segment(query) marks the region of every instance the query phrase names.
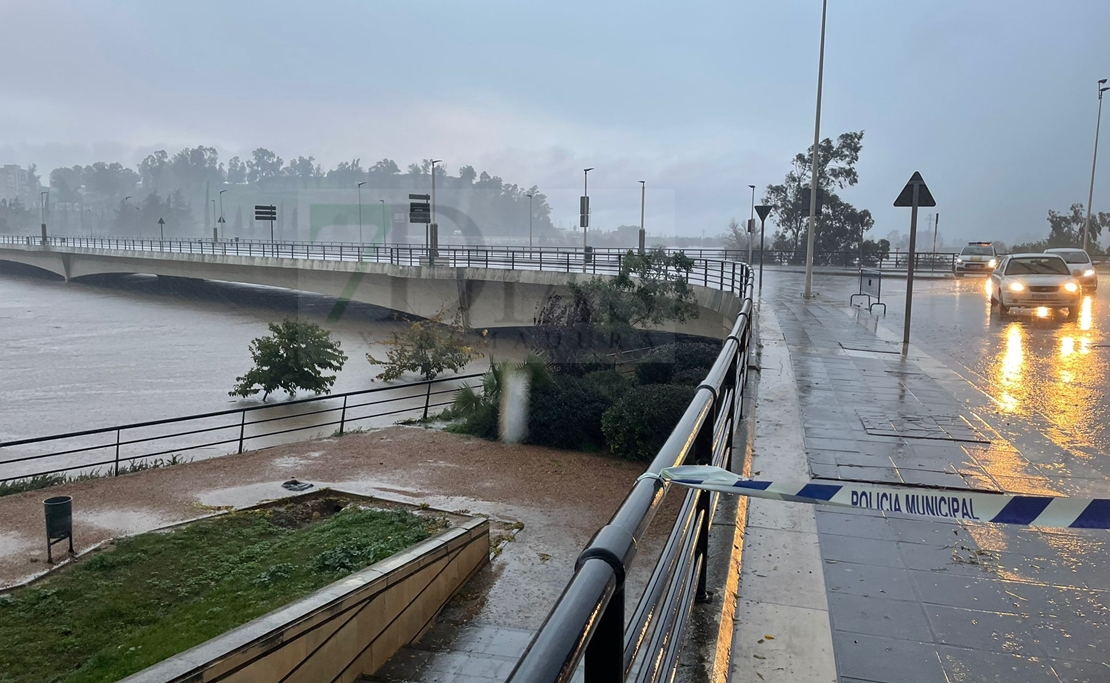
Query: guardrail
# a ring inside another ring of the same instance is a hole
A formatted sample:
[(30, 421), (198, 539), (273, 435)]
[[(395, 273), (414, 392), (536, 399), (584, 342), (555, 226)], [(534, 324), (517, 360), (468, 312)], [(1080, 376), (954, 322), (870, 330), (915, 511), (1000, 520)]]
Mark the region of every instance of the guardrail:
[[(452, 401), (442, 399), (482, 374), (465, 374), (432, 380), (226, 410), (4, 442), (0, 444), (0, 483), (39, 476), (56, 475), (79, 471), (118, 475), (133, 463), (194, 453), (208, 457), (240, 453), (247, 447), (256, 448), (344, 432), (352, 425), (373, 419), (411, 414), (427, 417), (429, 410), (449, 405)], [(287, 437), (291, 434), (297, 434), (296, 440)]]
[[(687, 621), (693, 602), (711, 599), (706, 584), (706, 560), (709, 530), (718, 495), (710, 492), (689, 489), (662, 552), (627, 625), (625, 615), (627, 600), (624, 583), (642, 538), (667, 493), (660, 482), (650, 479), (637, 480), (608, 524), (599, 530), (577, 559), (574, 575), (507, 680), (512, 683), (550, 683), (570, 681), (583, 661), (585, 683), (623, 681), (635, 670), (637, 682), (672, 680)], [(743, 297), (742, 309), (716, 361), (680, 421), (647, 471), (658, 473), (662, 468), (690, 462), (730, 467), (736, 421), (742, 417), (751, 335), (753, 280), (750, 269), (742, 265), (736, 293)]]

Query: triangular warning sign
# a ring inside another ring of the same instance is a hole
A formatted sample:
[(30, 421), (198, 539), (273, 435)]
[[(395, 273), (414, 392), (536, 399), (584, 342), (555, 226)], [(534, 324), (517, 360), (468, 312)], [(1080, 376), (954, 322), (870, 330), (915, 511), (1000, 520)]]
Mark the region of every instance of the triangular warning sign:
[(936, 203), (919, 172), (915, 171), (906, 185), (897, 198), (894, 203), (894, 207), (911, 207), (913, 204), (913, 194), (914, 186), (918, 185), (918, 207), (935, 207)]
[(769, 205), (759, 205), (754, 208), (761, 221), (764, 221), (774, 207), (775, 206)]

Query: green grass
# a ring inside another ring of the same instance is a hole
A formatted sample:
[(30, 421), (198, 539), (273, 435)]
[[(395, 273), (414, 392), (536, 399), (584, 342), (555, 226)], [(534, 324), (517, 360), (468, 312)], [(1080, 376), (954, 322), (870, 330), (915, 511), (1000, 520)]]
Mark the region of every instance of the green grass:
[(334, 515), (296, 530), (289, 514), (279, 510), (242, 512), (198, 522), (168, 533), (150, 533), (119, 541), (113, 549), (98, 553), (47, 579), (0, 599), (0, 683), (86, 683), (115, 681), (236, 627), (427, 538), (436, 531), (440, 523), (405, 511), (372, 511), (348, 507)]

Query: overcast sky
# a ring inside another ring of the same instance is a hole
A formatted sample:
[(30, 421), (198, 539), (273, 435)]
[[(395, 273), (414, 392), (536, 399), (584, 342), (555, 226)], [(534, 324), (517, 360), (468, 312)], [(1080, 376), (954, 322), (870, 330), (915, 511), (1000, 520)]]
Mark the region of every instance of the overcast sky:
[[(639, 222), (639, 180), (647, 180), (649, 232), (654, 213), (687, 234), (721, 232), (730, 217), (747, 218), (752, 184), (780, 183), (792, 156), (812, 142), (821, 0), (580, 2), (338, 1), (264, 2), (83, 0), (0, 3), (0, 42), (6, 54), (0, 109), (0, 163), (37, 163), (45, 176), (55, 166), (118, 160), (132, 166), (150, 151), (202, 144), (218, 147), (224, 160), (263, 145), (283, 156), (313, 155), (326, 166), (359, 156), (365, 165), (386, 156), (402, 165), (435, 155), (452, 171), (467, 163), (522, 185), (538, 184), (552, 199), (556, 222), (565, 226), (576, 213), (584, 166), (597, 167), (589, 176), (596, 223)], [(908, 228), (908, 211), (889, 206), (914, 170), (920, 170), (938, 202), (941, 231), (953, 240), (1013, 238), (1047, 232), (1046, 211), (1086, 201), (1097, 103), (1095, 81), (1110, 74), (1110, 3), (1105, 0), (932, 0), (830, 0), (821, 137), (865, 129), (859, 184), (843, 196), (875, 214), (877, 235)], [(1110, 211), (1110, 161), (1104, 158), (1094, 208)]]

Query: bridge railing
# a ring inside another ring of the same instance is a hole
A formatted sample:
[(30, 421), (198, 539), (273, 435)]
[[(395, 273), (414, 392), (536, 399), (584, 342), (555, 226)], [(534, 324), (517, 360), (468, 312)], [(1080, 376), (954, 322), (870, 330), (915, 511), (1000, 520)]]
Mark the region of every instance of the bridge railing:
[(391, 424), (403, 416), (426, 417), (432, 410), (450, 405), (456, 392), (464, 385), (476, 384), (480, 374), (465, 374), (431, 380), (225, 410), (53, 435), (0, 442), (0, 483), (35, 477), (75, 474), (118, 475), (134, 468), (191, 456), (214, 457), (274, 445), (342, 433), (379, 422), (379, 426)]
[[(584, 663), (584, 681), (623, 681), (633, 674), (636, 681), (672, 680), (684, 638), (685, 627), (693, 604), (710, 598), (706, 583), (706, 563), (709, 530), (719, 495), (699, 490), (685, 490), (681, 509), (641, 596), (632, 609), (632, 619), (626, 619), (626, 608), (632, 604), (624, 586), (639, 544), (668, 492), (657, 480), (642, 478), (635, 483), (608, 524), (600, 528), (578, 558), (573, 576), (507, 680), (513, 683), (550, 683), (570, 681)], [(653, 473), (672, 465), (695, 463), (731, 467), (735, 423), (743, 416), (743, 404), (752, 334), (752, 279), (749, 269), (741, 264), (734, 290), (743, 300), (741, 311), (715, 363), (667, 441), (646, 471)]]

